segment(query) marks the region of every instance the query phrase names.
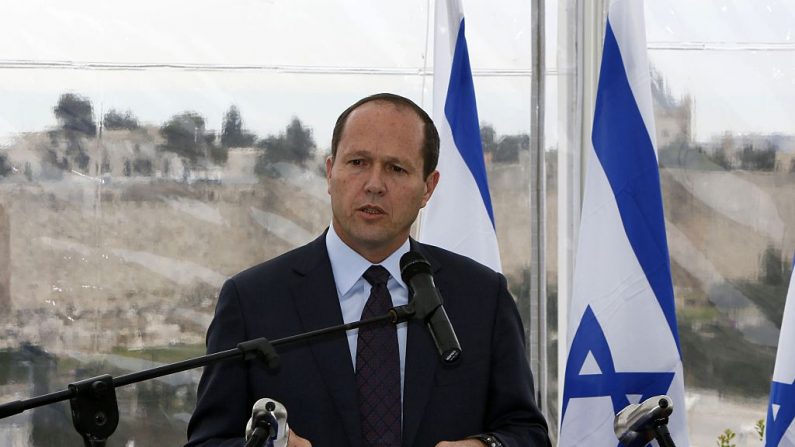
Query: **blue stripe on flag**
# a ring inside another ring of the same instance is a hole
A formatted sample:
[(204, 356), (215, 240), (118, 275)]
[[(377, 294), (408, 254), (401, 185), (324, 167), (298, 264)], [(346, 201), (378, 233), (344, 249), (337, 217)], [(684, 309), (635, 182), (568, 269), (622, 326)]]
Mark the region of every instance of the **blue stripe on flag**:
[[(774, 447), (781, 445), (790, 445), (780, 443), (790, 428), (795, 417), (795, 384), (788, 384), (772, 381), (765, 427), (765, 446)], [(779, 409), (774, 418), (773, 414), (773, 405), (779, 405)]]
[(673, 292), (657, 160), (652, 143), (629, 84), (619, 48), (608, 18), (594, 117), (592, 140), (594, 148), (613, 191), (628, 239), (661, 307), (678, 347), (680, 345), (676, 323)]
[[(785, 383), (790, 380), (793, 366), (791, 354), (792, 348), (791, 325), (795, 324), (791, 308), (795, 303), (790, 301), (795, 297), (795, 267), (792, 272), (783, 315), (773, 379), (771, 383), (767, 414), (766, 418), (764, 439), (766, 447), (791, 446), (791, 442), (781, 441), (791, 432), (795, 431), (793, 424), (795, 417), (795, 383)], [(776, 377), (786, 382), (775, 381)], [(795, 266), (795, 257), (793, 257), (793, 266)], [(774, 412), (774, 406), (779, 408)]]
[(481, 142), (473, 81), (464, 30), (464, 20), (462, 18), (459, 29), (451, 69), (450, 78), (445, 105), (445, 115), (449, 123), (455, 145), (475, 180), (493, 227), (494, 225), (494, 216), (489, 192)]

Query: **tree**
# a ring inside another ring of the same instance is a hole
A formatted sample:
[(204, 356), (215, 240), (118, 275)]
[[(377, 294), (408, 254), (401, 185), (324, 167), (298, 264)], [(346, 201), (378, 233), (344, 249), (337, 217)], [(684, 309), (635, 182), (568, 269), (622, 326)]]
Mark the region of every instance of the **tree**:
[(82, 134), (89, 137), (96, 137), (96, 127), (93, 117), (93, 108), (90, 101), (85, 98), (72, 93), (64, 93), (60, 98), (57, 105), (53, 109), (56, 116), (67, 135), (76, 134)]
[(312, 136), (312, 130), (303, 126), (299, 119), (294, 117), (290, 124), (287, 126), (285, 136), (285, 143), (288, 153), (292, 154), (292, 160), (297, 163), (303, 164), (313, 156), (315, 148), (315, 143)]
[(278, 136), (271, 135), (261, 141), (256, 145), (264, 150), (258, 159), (254, 171), (261, 175), (269, 172), (269, 168), (272, 164), (280, 162), (287, 162), (305, 166), (307, 161), (313, 157), (315, 149), (315, 144), (312, 134), (312, 130), (304, 126), (299, 119), (294, 117), (283, 133)]
[(5, 154), (0, 153), (0, 177), (4, 177), (11, 173), (13, 169), (11, 165), (8, 161), (7, 155)]
[(70, 169), (70, 165), (65, 156), (60, 156), (56, 150), (52, 147), (45, 147), (41, 156), (41, 163), (39, 172), (39, 176), (43, 179), (52, 180), (60, 180), (63, 176), (63, 171)]
[(61, 131), (51, 131), (50, 136), (53, 147), (60, 147), (65, 138), (66, 148), (64, 154), (56, 154), (56, 158), (61, 160), (51, 165), (65, 169), (70, 169), (74, 164), (79, 169), (85, 171), (90, 164), (90, 157), (86, 152), (84, 146), (84, 137), (92, 138), (96, 136), (97, 128), (93, 116), (93, 108), (89, 100), (81, 96), (71, 93), (66, 93), (61, 95), (57, 104), (53, 109), (55, 115), (61, 126)]
[(143, 176), (151, 176), (153, 172), (153, 168), (151, 160), (144, 158), (138, 158), (132, 161), (132, 170), (135, 174)]
[(715, 151), (711, 158), (714, 163), (726, 170), (732, 170), (732, 164), (724, 151), (719, 149)]
[(78, 167), (81, 171), (86, 172), (88, 168), (90, 161), (90, 156), (84, 152), (81, 147), (79, 152), (74, 155), (74, 159)]
[(166, 144), (162, 146), (162, 149), (175, 153), (189, 160), (195, 164), (198, 159), (206, 157), (205, 123), (204, 118), (194, 112), (187, 111), (174, 116), (160, 128), (160, 133), (166, 140)]
[(513, 163), (518, 162), (520, 151), (529, 149), (529, 135), (525, 134), (518, 134), (516, 135), (507, 135), (502, 137), (497, 144), (494, 152), (492, 160), (497, 163)]
[(107, 153), (106, 152), (103, 156), (100, 166), (100, 173), (102, 174), (111, 173), (111, 166), (110, 161), (107, 155)]
[(763, 283), (770, 285), (778, 285), (783, 283), (784, 279), (784, 265), (781, 259), (781, 251), (772, 245), (768, 245), (768, 246), (763, 253), (761, 263), (761, 278)]
[(110, 109), (105, 115), (103, 121), (103, 128), (110, 130), (134, 130), (140, 127), (138, 120), (129, 110), (122, 114), (114, 109)]
[(489, 153), (493, 153), (496, 148), (496, 132), (494, 128), (489, 124), (485, 124), (480, 127), (480, 132), (482, 147), (484, 154)]
[(775, 154), (777, 150), (777, 146), (770, 145), (765, 149), (758, 150), (754, 148), (752, 144), (745, 145), (740, 153), (741, 168), (747, 170), (751, 170), (772, 171), (775, 166)]
[(229, 151), (227, 147), (219, 146), (212, 144), (209, 148), (209, 155), (212, 161), (219, 165), (225, 164), (228, 159), (228, 155)]
[(485, 124), (480, 127), (481, 144), (484, 154), (491, 154), (493, 162), (502, 163), (511, 163), (518, 162), (519, 156), (519, 152), (523, 150), (529, 150), (529, 135), (525, 134), (507, 135), (499, 136), (494, 128), (489, 124)]
[(248, 132), (243, 129), (243, 125), (239, 110), (236, 106), (232, 105), (224, 117), (223, 126), (221, 137), (221, 146), (225, 148), (234, 147), (248, 147), (253, 146), (256, 138), (254, 134)]
[(775, 169), (775, 165), (776, 153), (778, 148), (771, 144), (765, 149), (759, 151), (758, 160), (757, 164), (759, 169), (765, 171), (772, 171)]

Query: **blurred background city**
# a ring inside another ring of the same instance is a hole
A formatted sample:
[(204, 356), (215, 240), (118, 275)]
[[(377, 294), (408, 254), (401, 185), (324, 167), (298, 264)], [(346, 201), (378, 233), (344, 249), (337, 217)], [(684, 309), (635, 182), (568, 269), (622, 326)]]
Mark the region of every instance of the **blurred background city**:
[[(220, 286), (228, 276), (315, 238), (331, 222), (323, 163), (329, 151), (333, 122), (343, 109), (364, 95), (386, 90), (408, 96), (430, 111), (432, 107), (433, 1), (415, 0), (385, 4), (362, 1), (153, 1), (123, 2), (38, 0), (7, 6), (0, 20), (0, 258), (0, 403), (61, 390), (71, 382), (104, 373), (116, 376), (204, 354), (204, 337)], [(691, 446), (711, 446), (726, 427), (738, 433), (738, 445), (761, 445), (753, 426), (764, 417), (795, 242), (795, 4), (785, 0), (687, 2), (646, 2), (646, 24), (661, 178), (684, 367)], [(584, 86), (595, 74), (582, 63), (588, 48), (601, 48), (601, 34), (589, 31), (605, 17), (586, 0), (537, 1), (513, 0), (500, 2), (463, 1), (488, 174), (503, 265), (512, 293), (521, 304), (531, 300), (532, 225), (544, 225), (548, 350), (532, 367), (550, 375), (544, 405), (553, 431), (557, 430), (558, 299), (567, 300), (577, 211), (584, 139), (592, 111)], [(121, 422), (108, 446), (181, 445), (192, 408), (200, 369), (118, 389)], [(0, 441), (12, 447), (81, 445), (65, 401), (0, 420)], [(543, 145), (532, 154), (531, 82), (543, 76)], [(542, 13), (544, 73), (533, 71), (532, 18)], [(542, 202), (530, 194), (535, 172), (544, 172)]]

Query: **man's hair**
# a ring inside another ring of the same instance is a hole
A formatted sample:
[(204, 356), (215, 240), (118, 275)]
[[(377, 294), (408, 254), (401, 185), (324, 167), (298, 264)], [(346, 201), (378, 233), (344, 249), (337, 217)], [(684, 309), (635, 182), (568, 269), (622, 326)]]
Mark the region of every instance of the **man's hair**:
[(337, 120), (333, 131), (331, 149), (332, 161), (336, 156), (338, 145), (342, 137), (347, 119), (354, 110), (363, 104), (376, 101), (381, 101), (390, 103), (399, 108), (406, 107), (410, 108), (422, 121), (424, 125), (424, 131), (423, 142), (421, 150), (423, 155), (423, 178), (427, 178), (436, 168), (438, 161), (440, 144), (439, 135), (435, 125), (429, 115), (420, 107), (415, 103), (409, 99), (395, 94), (387, 93), (379, 93), (361, 99), (343, 111)]

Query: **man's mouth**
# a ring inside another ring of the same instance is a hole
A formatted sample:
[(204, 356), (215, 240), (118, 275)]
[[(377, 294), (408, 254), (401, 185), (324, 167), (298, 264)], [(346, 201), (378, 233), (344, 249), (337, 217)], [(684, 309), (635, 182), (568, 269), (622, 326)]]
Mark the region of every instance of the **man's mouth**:
[(361, 211), (367, 214), (376, 215), (381, 214), (385, 214), (385, 211), (379, 207), (375, 206), (364, 206), (359, 208), (359, 211)]

